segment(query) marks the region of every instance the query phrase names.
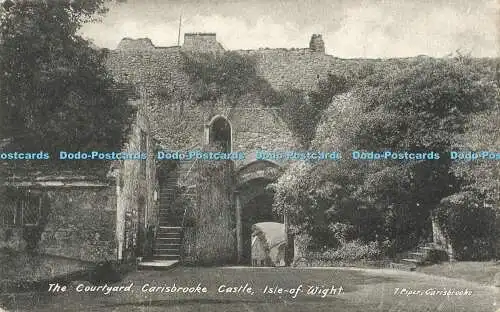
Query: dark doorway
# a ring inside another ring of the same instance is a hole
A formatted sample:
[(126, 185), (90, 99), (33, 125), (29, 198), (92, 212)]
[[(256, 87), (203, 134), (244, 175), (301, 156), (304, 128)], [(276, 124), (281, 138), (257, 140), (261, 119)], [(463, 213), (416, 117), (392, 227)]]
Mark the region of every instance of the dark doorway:
[(242, 229), (243, 247), (241, 260), (241, 264), (247, 265), (251, 265), (251, 243), (252, 225), (261, 222), (276, 222), (283, 223), (283, 218), (274, 213), (272, 206), (274, 197), (272, 192), (266, 192), (253, 198), (243, 206), (242, 213)]
[(231, 126), (229, 122), (228, 122), (226, 118), (220, 116), (216, 118), (211, 122), (210, 127), (209, 140), (209, 144), (217, 151), (229, 153), (231, 150)]

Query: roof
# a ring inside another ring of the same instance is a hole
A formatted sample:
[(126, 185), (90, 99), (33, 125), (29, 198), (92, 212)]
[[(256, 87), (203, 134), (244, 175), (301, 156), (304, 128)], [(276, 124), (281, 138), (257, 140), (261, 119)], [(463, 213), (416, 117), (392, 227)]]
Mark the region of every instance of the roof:
[(252, 231), (254, 236), (260, 237), (260, 239), (265, 241), (270, 249), (271, 249), (285, 242), (286, 242), (285, 226), (283, 223), (269, 222), (260, 222), (262, 223), (257, 223), (252, 226)]

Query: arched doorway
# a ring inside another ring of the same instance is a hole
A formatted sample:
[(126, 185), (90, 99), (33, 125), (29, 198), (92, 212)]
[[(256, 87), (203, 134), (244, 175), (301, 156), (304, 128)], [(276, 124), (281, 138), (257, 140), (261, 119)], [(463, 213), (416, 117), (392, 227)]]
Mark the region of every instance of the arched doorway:
[(274, 198), (274, 192), (265, 190), (260, 194), (250, 199), (245, 203), (243, 204), (241, 217), (242, 221), (242, 232), (243, 246), (241, 258), (241, 264), (250, 265), (251, 263), (251, 244), (252, 226), (257, 223), (262, 222), (274, 222), (283, 223), (283, 217), (281, 217), (274, 212), (272, 207)]
[(208, 131), (208, 143), (210, 147), (216, 151), (224, 152), (228, 153), (231, 152), (232, 144), (232, 130), (230, 122), (226, 118), (222, 116), (215, 116), (209, 124)]
[(284, 217), (273, 212), (274, 192), (267, 186), (278, 178), (281, 173), (281, 169), (279, 165), (268, 161), (253, 161), (239, 168), (236, 173), (236, 183), (237, 187), (236, 200), (236, 209), (238, 253), (239, 264), (247, 265), (251, 265), (251, 248), (252, 226), (257, 223), (264, 222), (271, 222), (284, 223)]

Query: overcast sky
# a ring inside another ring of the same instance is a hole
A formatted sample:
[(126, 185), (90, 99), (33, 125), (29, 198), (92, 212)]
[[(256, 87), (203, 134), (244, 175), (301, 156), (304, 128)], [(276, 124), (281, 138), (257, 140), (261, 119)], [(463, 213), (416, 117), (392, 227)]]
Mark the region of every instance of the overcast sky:
[(177, 45), (179, 17), (182, 13), (182, 32), (216, 32), (218, 41), (227, 49), (239, 49), (307, 47), (312, 33), (322, 34), (325, 42), (327, 53), (340, 57), (403, 57), (423, 54), (440, 57), (459, 50), (463, 53), (470, 53), (474, 56), (499, 56), (500, 0), (214, 0), (127, 0), (123, 3), (112, 5), (101, 23), (85, 25), (82, 30), (83, 35), (92, 40), (98, 46), (113, 49), (123, 37), (141, 38), (149, 37), (157, 47)]

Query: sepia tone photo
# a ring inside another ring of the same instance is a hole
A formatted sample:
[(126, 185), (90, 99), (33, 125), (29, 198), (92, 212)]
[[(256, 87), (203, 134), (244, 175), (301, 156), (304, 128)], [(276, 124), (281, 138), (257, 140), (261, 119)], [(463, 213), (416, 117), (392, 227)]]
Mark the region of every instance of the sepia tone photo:
[(429, 311), (500, 312), (500, 3), (496, 1), (336, 0), (0, 0), (0, 311), (365, 311), (418, 312)]

